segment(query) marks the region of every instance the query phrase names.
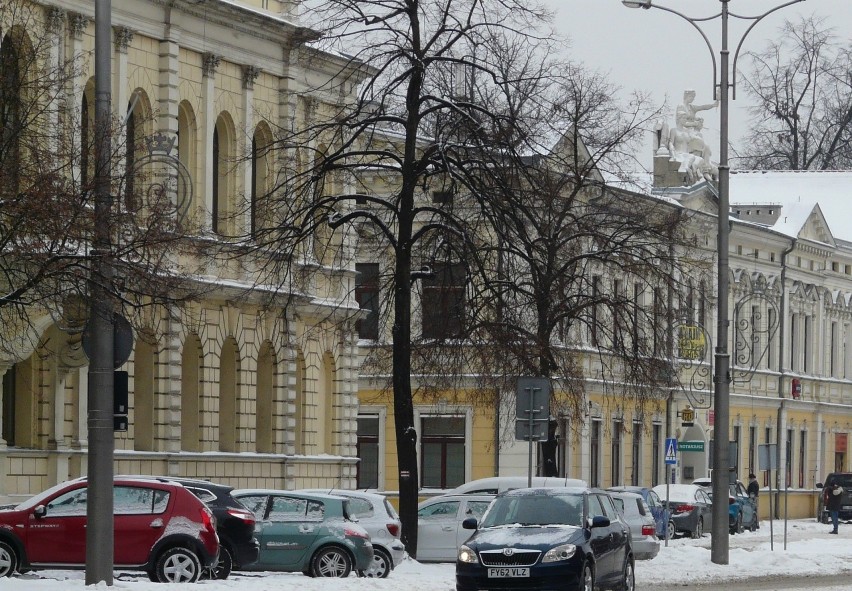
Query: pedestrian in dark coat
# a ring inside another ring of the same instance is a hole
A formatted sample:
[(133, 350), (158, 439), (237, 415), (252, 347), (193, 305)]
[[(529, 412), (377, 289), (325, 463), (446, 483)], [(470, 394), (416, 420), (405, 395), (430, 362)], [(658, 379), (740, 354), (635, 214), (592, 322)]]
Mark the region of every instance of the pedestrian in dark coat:
[[(760, 486), (758, 482), (754, 473), (750, 473), (748, 476), (749, 482), (747, 486), (747, 494), (753, 500), (755, 511), (759, 516), (759, 503), (758, 501)], [(759, 518), (758, 523), (759, 525)]]
[(826, 507), (830, 514), (832, 522), (833, 528), (829, 533), (832, 534), (838, 534), (839, 516), (839, 512), (842, 506), (842, 497), (843, 489), (836, 481), (826, 490)]

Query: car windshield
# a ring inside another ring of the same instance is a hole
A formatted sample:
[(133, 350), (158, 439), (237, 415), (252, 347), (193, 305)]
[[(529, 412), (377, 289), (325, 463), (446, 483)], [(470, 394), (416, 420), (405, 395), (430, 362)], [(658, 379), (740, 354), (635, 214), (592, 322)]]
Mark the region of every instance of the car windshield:
[(583, 494), (559, 494), (557, 495), (516, 495), (499, 497), (494, 501), (483, 519), (481, 526), (486, 528), (510, 525), (539, 526), (544, 525), (560, 525), (581, 526), (583, 513)]

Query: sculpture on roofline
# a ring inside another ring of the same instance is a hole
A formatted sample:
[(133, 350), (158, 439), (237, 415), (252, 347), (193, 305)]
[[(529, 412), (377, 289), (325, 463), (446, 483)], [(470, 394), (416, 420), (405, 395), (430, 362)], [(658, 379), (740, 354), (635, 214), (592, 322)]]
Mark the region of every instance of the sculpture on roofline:
[(711, 181), (718, 180), (718, 166), (710, 160), (711, 151), (701, 132), (703, 128), (703, 118), (696, 116), (699, 111), (711, 109), (718, 106), (718, 100), (711, 104), (697, 105), (693, 104), (695, 97), (695, 90), (685, 90), (682, 104), (678, 105), (675, 115), (676, 126), (670, 129), (665, 122), (658, 125), (657, 136), (655, 145), (657, 155), (669, 154), (670, 159), (680, 163), (678, 171), (685, 174), (688, 181), (693, 184), (704, 179)]

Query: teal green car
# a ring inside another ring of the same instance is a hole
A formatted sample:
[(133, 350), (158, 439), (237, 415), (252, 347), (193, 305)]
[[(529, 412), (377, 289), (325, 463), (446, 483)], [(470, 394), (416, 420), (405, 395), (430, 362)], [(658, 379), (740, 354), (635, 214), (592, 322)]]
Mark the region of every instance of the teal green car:
[(260, 543), (259, 560), (243, 569), (254, 571), (271, 571), (300, 572), (313, 577), (348, 577), (352, 571), (366, 571), (373, 562), (373, 548), (367, 531), (350, 518), (348, 498), (325, 494), (263, 489), (243, 489), (233, 491), (232, 495), (253, 512), (257, 520), (256, 535)]

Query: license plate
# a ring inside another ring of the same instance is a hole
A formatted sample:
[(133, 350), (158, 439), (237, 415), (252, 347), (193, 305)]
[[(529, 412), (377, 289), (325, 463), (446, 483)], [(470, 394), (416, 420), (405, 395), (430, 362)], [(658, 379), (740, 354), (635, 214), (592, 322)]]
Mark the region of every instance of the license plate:
[(852, 510), (852, 505), (845, 505), (844, 507), (843, 505), (843, 510)]
[(488, 569), (488, 578), (507, 578), (528, 577), (530, 576), (528, 567), (493, 567)]

